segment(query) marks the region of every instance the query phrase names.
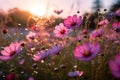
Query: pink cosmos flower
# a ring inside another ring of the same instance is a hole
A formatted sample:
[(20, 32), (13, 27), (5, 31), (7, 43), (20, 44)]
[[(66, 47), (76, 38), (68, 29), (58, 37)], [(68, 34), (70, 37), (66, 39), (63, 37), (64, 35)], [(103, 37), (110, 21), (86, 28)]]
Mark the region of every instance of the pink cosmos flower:
[(109, 21), (106, 19), (103, 20), (98, 23), (99, 26), (100, 24), (100, 26), (109, 24)]
[(43, 60), (48, 56), (48, 52), (45, 50), (40, 50), (42, 51), (38, 52), (34, 55), (32, 59), (35, 61), (39, 61)]
[(106, 37), (108, 41), (119, 41), (119, 39), (117, 35), (118, 34), (113, 33), (112, 34), (106, 35), (104, 36)]
[(26, 39), (29, 41), (33, 41), (36, 37), (38, 35), (34, 32), (29, 32), (27, 36), (26, 35)]
[(114, 77), (115, 75), (116, 78), (120, 78), (120, 53), (118, 54), (114, 57), (114, 60), (110, 60), (109, 65), (109, 67)]
[(58, 14), (58, 15), (62, 13), (64, 11), (62, 10), (54, 10), (54, 13)]
[(120, 9), (118, 9), (115, 13), (115, 15), (120, 16)]
[(74, 72), (69, 72), (68, 75), (70, 77), (79, 77), (83, 75), (85, 73), (82, 71), (72, 71)]
[(100, 45), (98, 43), (94, 43), (90, 44), (91, 43), (87, 42), (82, 45), (81, 46), (79, 45), (75, 48), (74, 53), (74, 57), (79, 60), (86, 61), (88, 61), (95, 57), (100, 51)]
[(27, 80), (34, 80), (34, 78), (33, 77), (29, 77), (29, 79)]
[(49, 55), (55, 55), (59, 54), (59, 53), (62, 48), (62, 44), (56, 44), (58, 45), (54, 46), (48, 50)]
[(87, 34), (88, 33), (87, 29), (84, 29), (82, 32), (82, 34)]
[(72, 15), (74, 16), (68, 16), (68, 18), (64, 20), (64, 25), (69, 29), (74, 29), (80, 26), (82, 22), (82, 17), (80, 15), (79, 17), (76, 15)]
[(76, 41), (81, 41), (84, 37), (84, 35), (80, 35), (76, 37), (75, 40)]
[(55, 28), (54, 33), (56, 37), (63, 38), (67, 37), (68, 34), (70, 30), (65, 27), (63, 23), (58, 24), (60, 25), (55, 26)]
[(96, 30), (95, 30), (90, 33), (90, 37), (91, 39), (95, 39), (97, 37), (101, 37), (102, 36), (104, 32), (103, 29), (98, 29)]
[(12, 43), (8, 46), (3, 48), (5, 49), (1, 51), (2, 56), (0, 56), (0, 60), (6, 60), (4, 61), (9, 60), (11, 59), (19, 53), (21, 49), (21, 44), (17, 42), (16, 43)]
[(116, 32), (120, 32), (120, 22), (116, 23), (115, 21), (113, 24), (113, 27)]

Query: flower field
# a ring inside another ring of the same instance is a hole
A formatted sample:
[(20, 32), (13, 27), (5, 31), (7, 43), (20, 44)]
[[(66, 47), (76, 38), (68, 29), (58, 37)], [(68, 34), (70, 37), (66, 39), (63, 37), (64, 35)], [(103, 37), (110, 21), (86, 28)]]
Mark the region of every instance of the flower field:
[[(1, 27), (0, 30), (0, 80), (119, 80), (120, 78), (120, 19), (119, 21), (120, 13), (120, 9), (117, 10), (112, 13), (108, 13), (104, 12), (105, 13), (100, 14), (100, 10), (96, 12), (97, 15), (94, 20), (95, 26), (94, 28), (90, 28), (93, 27), (90, 24), (89, 15), (85, 16), (80, 15), (79, 13), (75, 13), (74, 15), (68, 16), (64, 19), (57, 22), (56, 23), (56, 18), (51, 18), (51, 19), (44, 17), (40, 17), (32, 16), (32, 19), (34, 19), (34, 24), (28, 26), (30, 19), (30, 17), (28, 20), (27, 27), (23, 27), (20, 23), (18, 28), (10, 27), (12, 28), (5, 27)], [(58, 15), (62, 14), (63, 10), (55, 10), (56, 15)]]

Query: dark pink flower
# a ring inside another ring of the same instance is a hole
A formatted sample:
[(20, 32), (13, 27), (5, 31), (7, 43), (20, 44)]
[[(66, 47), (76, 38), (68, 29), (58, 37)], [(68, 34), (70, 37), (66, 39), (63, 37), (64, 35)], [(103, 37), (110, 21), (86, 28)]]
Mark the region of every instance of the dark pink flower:
[(5, 27), (3, 30), (2, 28), (2, 33), (5, 34), (9, 33), (8, 32), (8, 31)]
[(87, 34), (88, 31), (85, 29), (82, 31), (82, 34)]
[(1, 51), (2, 56), (0, 56), (0, 60), (6, 60), (4, 61), (11, 59), (19, 53), (21, 49), (21, 44), (16, 42), (17, 43), (11, 43), (10, 46), (4, 47), (4, 50)]
[(40, 61), (45, 59), (48, 55), (48, 51), (46, 50), (41, 50), (41, 51), (36, 53), (32, 58), (34, 61)]
[(70, 30), (65, 27), (63, 23), (58, 24), (60, 25), (55, 26), (55, 28), (54, 33), (56, 37), (63, 38), (67, 37), (68, 34)]
[(120, 53), (118, 54), (114, 57), (114, 60), (110, 60), (109, 65), (111, 71), (114, 77), (115, 75), (116, 78), (120, 78)]
[(70, 77), (79, 77), (83, 75), (85, 73), (82, 71), (72, 71), (74, 72), (69, 72), (68, 75)]
[(64, 20), (64, 25), (69, 29), (74, 29), (78, 27), (80, 27), (80, 26), (82, 22), (82, 17), (80, 15), (79, 17), (76, 15), (72, 15), (74, 16), (68, 16), (68, 18)]
[(54, 13), (58, 14), (58, 15), (62, 13), (64, 11), (62, 10), (54, 10)]
[(48, 50), (49, 55), (55, 55), (59, 54), (59, 53), (62, 48), (62, 44), (58, 44), (54, 46)]
[(113, 27), (116, 32), (120, 32), (120, 22), (116, 23), (115, 21), (113, 24)]
[(15, 74), (11, 73), (9, 74), (5, 77), (5, 80), (15, 80)]
[(102, 36), (104, 32), (103, 29), (98, 29), (96, 30), (95, 30), (90, 33), (90, 37), (91, 39), (95, 39), (97, 37), (101, 37)]
[(100, 45), (97, 43), (92, 43), (92, 44), (88, 42), (84, 43), (84, 44), (80, 46), (80, 45), (77, 46), (74, 51), (74, 55), (76, 59), (84, 61), (88, 61), (95, 57), (100, 51)]

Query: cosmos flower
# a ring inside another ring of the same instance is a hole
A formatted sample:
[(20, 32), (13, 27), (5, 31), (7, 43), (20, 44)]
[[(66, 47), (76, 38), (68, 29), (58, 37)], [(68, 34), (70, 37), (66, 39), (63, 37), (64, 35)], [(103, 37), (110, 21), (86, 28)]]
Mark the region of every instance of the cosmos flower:
[(1, 32), (4, 34), (7, 34), (8, 32), (8, 31), (5, 27), (4, 30), (3, 28)]
[(80, 15), (79, 17), (76, 15), (72, 15), (74, 16), (68, 16), (68, 18), (64, 20), (64, 25), (69, 29), (74, 29), (80, 26), (82, 22), (82, 17)]
[(62, 13), (64, 11), (62, 10), (54, 10), (54, 13), (58, 14), (58, 15)]
[(120, 9), (118, 9), (115, 13), (115, 15), (120, 16)]
[(58, 44), (54, 46), (51, 46), (53, 47), (48, 50), (49, 55), (55, 55), (59, 54), (59, 53), (62, 48), (62, 44)]
[(120, 32), (120, 22), (116, 23), (115, 21), (112, 26), (113, 26), (113, 27), (116, 32)]
[(107, 19), (105, 19), (101, 21), (97, 24), (100, 26), (106, 25), (110, 23), (109, 22)]
[(120, 78), (120, 53), (118, 54), (114, 57), (114, 59), (109, 61), (109, 67), (112, 73), (112, 75), (116, 77), (116, 78)]
[(75, 48), (74, 53), (74, 57), (79, 60), (86, 61), (88, 61), (95, 57), (100, 51), (100, 45), (97, 43), (92, 43), (92, 44), (88, 42), (87, 42), (82, 45), (81, 46), (79, 45)]
[(3, 48), (5, 49), (1, 51), (2, 56), (0, 56), (0, 60), (6, 60), (4, 61), (9, 60), (11, 59), (19, 53), (21, 49), (21, 44), (17, 42), (16, 43), (12, 43), (8, 46)]
[(85, 28), (82, 32), (82, 34), (87, 34), (88, 32), (87, 28), (86, 30)]
[(33, 77), (29, 77), (29, 79), (27, 80), (34, 80), (34, 78)]
[(32, 58), (34, 61), (39, 61), (43, 60), (48, 56), (48, 52), (45, 50), (40, 50), (42, 51), (38, 52), (35, 54), (34, 55)]
[(29, 32), (27, 36), (26, 34), (26, 38), (29, 42), (30, 41), (36, 40), (35, 39), (37, 35), (35, 32)]
[(82, 71), (72, 71), (74, 72), (69, 72), (68, 75), (70, 77), (79, 77), (83, 75), (85, 73)]
[(119, 41), (119, 39), (117, 35), (117, 34), (111, 32), (112, 34), (105, 35), (105, 37), (106, 37), (108, 41)]
[(102, 36), (104, 32), (103, 29), (98, 29), (96, 30), (95, 30), (90, 33), (90, 37), (91, 39), (95, 39), (97, 37), (101, 37)]
[(63, 38), (67, 37), (68, 34), (70, 30), (65, 27), (63, 23), (58, 24), (60, 25), (55, 26), (55, 28), (54, 33), (56, 37)]
[(84, 37), (84, 35), (80, 35), (76, 37), (75, 40), (76, 41), (81, 41)]

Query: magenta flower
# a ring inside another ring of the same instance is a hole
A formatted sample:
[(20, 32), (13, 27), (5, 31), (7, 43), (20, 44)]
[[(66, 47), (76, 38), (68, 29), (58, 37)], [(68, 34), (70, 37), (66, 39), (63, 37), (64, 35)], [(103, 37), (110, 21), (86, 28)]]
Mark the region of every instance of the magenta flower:
[(49, 55), (55, 55), (59, 54), (59, 53), (62, 48), (62, 44), (58, 44), (54, 46), (48, 50)]
[(87, 42), (82, 45), (81, 46), (79, 45), (75, 48), (74, 53), (74, 57), (79, 60), (86, 61), (88, 61), (95, 57), (100, 51), (100, 45), (98, 43), (94, 43), (90, 44), (91, 43)]
[(74, 72), (69, 72), (68, 75), (70, 77), (79, 77), (83, 75), (85, 73), (82, 71), (72, 71)]
[(48, 56), (48, 52), (45, 50), (41, 50), (41, 51), (36, 53), (32, 58), (34, 61), (39, 61), (43, 60)]
[(64, 21), (64, 25), (69, 29), (74, 29), (80, 26), (82, 22), (82, 17), (80, 15), (79, 17), (76, 15), (72, 15), (74, 16), (67, 16), (69, 17), (65, 20)]
[(2, 56), (0, 56), (0, 60), (6, 60), (4, 61), (9, 60), (11, 59), (19, 53), (21, 49), (21, 44), (16, 42), (17, 43), (11, 43), (10, 46), (4, 47), (4, 50), (1, 51)]
[(62, 10), (54, 10), (54, 13), (58, 14), (58, 15), (62, 13), (64, 11)]
[(116, 32), (120, 32), (120, 22), (116, 23), (115, 21), (113, 24), (113, 27)]
[(29, 42), (30, 41), (36, 40), (35, 39), (37, 35), (35, 32), (29, 32), (27, 36), (26, 34), (26, 38)]
[(63, 23), (58, 24), (60, 25), (55, 26), (55, 28), (54, 33), (56, 37), (63, 38), (67, 37), (68, 34), (70, 30), (65, 27)]
[(90, 33), (90, 37), (91, 39), (95, 39), (97, 37), (101, 37), (102, 36), (104, 32), (103, 29), (98, 29), (96, 30), (95, 30)]
[(114, 77), (115, 75), (116, 78), (120, 78), (120, 53), (116, 55), (114, 59), (115, 60), (110, 60), (109, 65), (109, 67)]

